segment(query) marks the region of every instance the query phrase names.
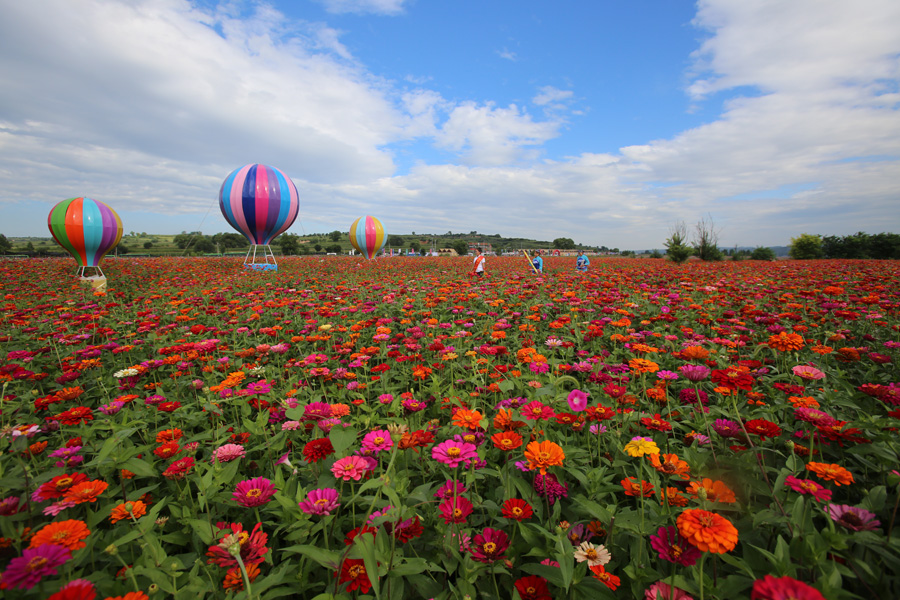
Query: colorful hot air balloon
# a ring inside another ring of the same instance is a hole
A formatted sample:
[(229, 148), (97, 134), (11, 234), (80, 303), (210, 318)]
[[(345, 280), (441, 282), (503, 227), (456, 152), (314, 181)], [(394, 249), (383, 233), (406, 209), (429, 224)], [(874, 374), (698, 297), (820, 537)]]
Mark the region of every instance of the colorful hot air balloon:
[[(248, 164), (232, 172), (223, 182), (219, 195), (220, 210), (230, 225), (247, 238), (251, 246), (244, 264), (248, 267), (263, 269), (277, 269), (274, 256), (268, 246), (272, 240), (290, 227), (299, 214), (299, 194), (293, 181), (277, 168), (259, 164)], [(257, 263), (257, 246), (266, 246), (262, 263)]]
[(57, 204), (51, 211), (48, 217), (48, 226), (55, 241), (73, 256), (79, 266), (78, 273), (83, 276), (86, 268), (94, 267), (103, 275), (99, 268), (100, 260), (121, 241), (123, 231), (121, 219), (115, 211), (104, 203), (85, 197), (78, 197), (65, 200)]
[(372, 259), (385, 246), (387, 239), (387, 235), (381, 223), (377, 218), (368, 215), (359, 218), (351, 225), (349, 233), (349, 238), (353, 247), (363, 255), (367, 259)]
[(290, 178), (277, 168), (259, 164), (249, 164), (233, 171), (223, 182), (219, 195), (220, 208), (224, 216), (231, 226), (241, 233), (254, 245), (269, 245), (272, 240), (290, 227), (299, 214), (299, 195), (296, 187)]

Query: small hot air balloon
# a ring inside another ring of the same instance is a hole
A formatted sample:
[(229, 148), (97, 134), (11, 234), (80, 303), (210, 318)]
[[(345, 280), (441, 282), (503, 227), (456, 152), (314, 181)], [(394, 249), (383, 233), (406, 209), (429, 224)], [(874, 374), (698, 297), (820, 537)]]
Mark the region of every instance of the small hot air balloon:
[[(233, 171), (223, 182), (219, 195), (219, 204), (223, 215), (230, 225), (247, 238), (251, 245), (244, 263), (245, 267), (266, 270), (277, 270), (277, 264), (269, 245), (271, 241), (290, 227), (299, 214), (299, 194), (293, 181), (277, 168), (259, 164), (249, 164)], [(259, 246), (263, 246), (262, 262), (257, 262), (257, 251)]]
[(121, 219), (115, 211), (104, 203), (85, 197), (66, 199), (54, 206), (48, 217), (48, 226), (55, 241), (74, 257), (79, 267), (77, 273), (84, 278), (86, 268), (95, 268), (102, 278), (103, 274), (98, 265), (107, 253), (118, 244), (121, 239), (123, 231)]
[(387, 240), (387, 235), (380, 221), (374, 217), (366, 215), (355, 220), (350, 228), (349, 237), (352, 246), (358, 251), (367, 259), (371, 259), (376, 256), (379, 251), (384, 248)]

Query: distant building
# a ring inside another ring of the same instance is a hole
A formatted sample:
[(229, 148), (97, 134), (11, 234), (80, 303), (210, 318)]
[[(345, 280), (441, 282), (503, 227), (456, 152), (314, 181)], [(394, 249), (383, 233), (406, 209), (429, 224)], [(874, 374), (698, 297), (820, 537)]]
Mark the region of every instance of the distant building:
[(440, 248), (436, 250), (439, 254), (439, 256), (458, 256), (458, 255), (455, 249), (449, 248)]
[(473, 253), (476, 248), (481, 249), (482, 253), (486, 254), (492, 252), (492, 245), (489, 243), (478, 243), (468, 242), (468, 249), (469, 253)]

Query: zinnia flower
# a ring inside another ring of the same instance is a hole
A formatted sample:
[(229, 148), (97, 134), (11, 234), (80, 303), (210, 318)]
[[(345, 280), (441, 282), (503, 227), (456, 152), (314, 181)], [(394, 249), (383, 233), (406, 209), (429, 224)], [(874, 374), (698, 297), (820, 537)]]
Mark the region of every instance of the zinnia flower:
[(661, 581), (655, 583), (645, 590), (644, 600), (694, 600), (694, 598), (682, 589), (675, 587)]
[(94, 600), (96, 593), (93, 583), (84, 579), (77, 579), (71, 581), (64, 586), (57, 592), (49, 596), (47, 600)]
[(511, 498), (506, 500), (503, 505), (501, 514), (504, 518), (513, 519), (518, 521), (522, 521), (529, 518), (533, 515), (533, 509), (527, 501), (515, 498)]
[(353, 455), (337, 460), (332, 466), (331, 470), (335, 477), (344, 481), (354, 480), (359, 481), (363, 474), (368, 470), (369, 464), (364, 458), (356, 455)]
[(183, 479), (195, 464), (195, 460), (191, 457), (185, 457), (175, 461), (162, 473), (165, 478), (179, 480)]
[(74, 551), (85, 547), (87, 545), (82, 541), (91, 533), (84, 522), (79, 520), (67, 520), (65, 521), (50, 523), (38, 531), (31, 539), (29, 547), (34, 548), (47, 544), (51, 544), (64, 547), (71, 551)]
[(71, 558), (71, 553), (69, 549), (60, 545), (50, 544), (46, 544), (33, 548), (25, 549), (22, 557), (15, 558), (10, 561), (2, 577), (3, 584), (8, 588), (19, 588), (29, 590), (39, 583), (44, 576), (58, 574), (57, 567), (61, 566)]
[(725, 553), (734, 549), (738, 540), (738, 531), (729, 520), (721, 516), (711, 512), (699, 509), (688, 509), (678, 516), (676, 523), (680, 534), (691, 544), (700, 550), (715, 553)]
[(812, 381), (820, 380), (825, 378), (825, 374), (820, 370), (808, 365), (797, 365), (792, 368), (792, 373), (802, 379)]
[(606, 571), (604, 566), (600, 565), (596, 565), (588, 567), (592, 573), (592, 577), (600, 581), (611, 590), (615, 591), (620, 584), (620, 578)]
[(693, 566), (701, 555), (701, 551), (689, 544), (687, 540), (680, 534), (677, 527), (660, 527), (655, 535), (650, 535), (651, 547), (658, 552), (660, 558), (667, 561), (684, 566)]
[(432, 458), (450, 467), (455, 467), (465, 460), (477, 458), (477, 447), (473, 444), (466, 442), (461, 442), (448, 440), (440, 444), (436, 445), (432, 448)]
[(845, 527), (854, 531), (873, 530), (878, 529), (881, 522), (875, 519), (875, 514), (867, 510), (860, 508), (847, 505), (827, 504), (825, 511), (833, 521)]
[(634, 438), (625, 445), (624, 450), (626, 453), (633, 457), (641, 457), (647, 454), (658, 454), (660, 451), (658, 447), (652, 439), (648, 437), (638, 437), (640, 436)]
[(610, 561), (611, 557), (610, 553), (603, 544), (597, 546), (587, 541), (583, 541), (576, 549), (573, 556), (578, 563), (587, 561), (589, 567), (596, 565), (605, 565)]
[(229, 462), (244, 457), (246, 453), (243, 446), (236, 444), (225, 444), (214, 451), (213, 461), (223, 462)]
[(455, 523), (464, 523), (473, 510), (473, 505), (469, 500), (461, 496), (453, 498), (446, 498), (439, 506), (439, 510), (443, 519), (446, 524)]
[(376, 454), (382, 451), (390, 450), (393, 444), (389, 430), (380, 429), (367, 433), (362, 440), (362, 449), (368, 453)]
[(777, 577), (766, 575), (761, 579), (754, 581), (751, 593), (751, 600), (826, 600), (824, 596), (816, 589), (802, 582), (787, 576)]
[(139, 500), (132, 502), (125, 502), (118, 505), (111, 510), (110, 521), (112, 524), (122, 520), (133, 518), (137, 519), (146, 514), (147, 510), (146, 504)]
[(522, 600), (553, 600), (550, 593), (545, 579), (536, 575), (530, 575), (517, 580), (514, 585)]
[(261, 531), (261, 524), (257, 523), (251, 532), (245, 532), (241, 523), (224, 524), (218, 522), (217, 527), (221, 530), (231, 530), (215, 545), (209, 547), (207, 554), (209, 558), (208, 563), (217, 565), (224, 568), (238, 567), (238, 563), (232, 552), (239, 553), (241, 559), (245, 566), (264, 562), (264, 555), (270, 550), (265, 546), (268, 538), (267, 534)]
[(848, 485), (854, 482), (853, 475), (846, 469), (836, 464), (830, 464), (814, 462), (809, 462), (805, 467), (821, 478), (828, 481), (834, 481), (835, 485)]
[(78, 504), (85, 502), (96, 502), (98, 496), (104, 492), (108, 486), (106, 482), (99, 480), (92, 480), (83, 482), (70, 488), (64, 496), (64, 500)]
[(504, 431), (491, 436), (491, 439), (496, 447), (504, 451), (509, 451), (517, 448), (521, 446), (523, 442), (523, 439), (521, 435), (513, 431)]
[(481, 534), (478, 534), (473, 537), (470, 548), (474, 560), (484, 563), (488, 563), (505, 558), (503, 554), (509, 546), (509, 537), (502, 531), (486, 527)]
[(307, 443), (302, 451), (303, 455), (307, 462), (311, 464), (323, 459), (333, 453), (334, 449), (330, 439), (326, 437), (313, 440)]
[(319, 488), (309, 492), (306, 499), (298, 504), (302, 511), (308, 514), (323, 515), (330, 515), (331, 511), (336, 510), (340, 505), (337, 501), (339, 495), (337, 490), (333, 488)]
[(344, 559), (341, 566), (340, 572), (335, 575), (339, 577), (339, 584), (348, 583), (347, 591), (354, 591), (358, 589), (362, 594), (368, 593), (372, 586), (363, 561), (362, 559)]
[(239, 504), (245, 507), (256, 507), (265, 504), (270, 501), (276, 490), (271, 481), (263, 477), (259, 477), (243, 481), (237, 484), (233, 497)]
[(528, 461), (528, 468), (531, 470), (538, 469), (541, 475), (545, 475), (548, 467), (562, 465), (565, 455), (561, 447), (555, 443), (550, 441), (535, 442), (531, 442), (526, 446), (525, 457)]
[(829, 501), (832, 497), (832, 492), (823, 486), (811, 480), (798, 479), (792, 475), (785, 477), (784, 484), (795, 491), (805, 495), (807, 494), (811, 495), (818, 501)]

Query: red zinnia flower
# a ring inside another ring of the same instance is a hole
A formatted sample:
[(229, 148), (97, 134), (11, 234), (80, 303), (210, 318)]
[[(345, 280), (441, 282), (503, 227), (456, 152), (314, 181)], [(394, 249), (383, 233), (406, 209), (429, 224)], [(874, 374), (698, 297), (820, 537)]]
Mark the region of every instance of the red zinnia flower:
[(50, 417), (48, 418), (57, 420), (64, 425), (71, 426), (76, 425), (80, 423), (89, 421), (93, 419), (91, 408), (80, 406), (82, 407), (74, 407), (59, 414), (54, 417)]
[(491, 436), (492, 441), (496, 447), (504, 451), (510, 451), (521, 446), (523, 442), (523, 439), (521, 435), (513, 431), (504, 431)]
[(473, 505), (469, 500), (460, 496), (458, 497), (445, 499), (439, 506), (441, 516), (446, 524), (455, 523), (464, 523), (473, 510)]
[(221, 567), (229, 568), (238, 566), (237, 561), (230, 551), (235, 545), (239, 545), (239, 553), (245, 566), (264, 562), (264, 555), (270, 550), (265, 546), (268, 538), (267, 534), (261, 531), (261, 524), (257, 523), (251, 532), (244, 531), (242, 524), (238, 523), (225, 524), (220, 522), (216, 526), (221, 530), (231, 530), (228, 534), (221, 538), (219, 544), (209, 547), (206, 555), (210, 557), (207, 564), (215, 564)]
[(77, 579), (69, 582), (57, 592), (49, 596), (47, 600), (94, 600), (96, 597), (96, 591), (92, 583), (83, 579)]
[(825, 600), (824, 596), (816, 589), (804, 583), (787, 576), (777, 577), (768, 574), (762, 579), (754, 581), (750, 600)]
[(166, 478), (178, 480), (183, 479), (195, 464), (195, 460), (191, 457), (184, 457), (173, 462), (162, 474)]
[(334, 448), (329, 438), (319, 438), (309, 442), (304, 446), (303, 455), (307, 462), (311, 464), (319, 461), (334, 453)]
[(164, 443), (160, 446), (154, 449), (154, 454), (159, 457), (165, 459), (171, 458), (171, 457), (176, 455), (182, 449), (177, 441), (169, 441)]
[(545, 579), (536, 575), (530, 575), (517, 580), (514, 584), (522, 600), (553, 600), (550, 593)]
[(521, 499), (513, 498), (505, 501), (502, 508), (502, 515), (504, 518), (513, 519), (518, 521), (522, 521), (529, 518), (533, 515), (533, 509), (527, 501)]
[(589, 567), (592, 573), (592, 577), (600, 581), (611, 590), (615, 591), (620, 584), (620, 578), (606, 571), (603, 565), (595, 565)]
[(369, 577), (362, 559), (345, 559), (341, 566), (340, 572), (335, 574), (339, 577), (339, 584), (348, 583), (347, 591), (354, 591), (359, 589), (361, 593), (365, 594), (369, 592), (372, 586)]
[(509, 546), (509, 537), (502, 531), (486, 527), (482, 533), (474, 536), (471, 543), (470, 549), (473, 559), (479, 562), (486, 563), (490, 563), (504, 558), (503, 554)]

